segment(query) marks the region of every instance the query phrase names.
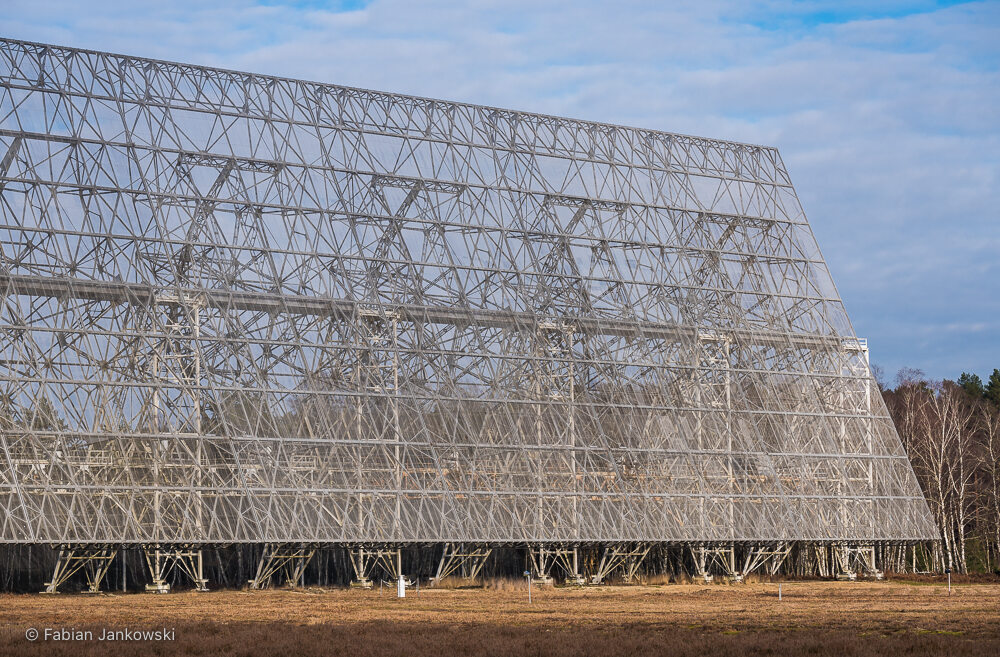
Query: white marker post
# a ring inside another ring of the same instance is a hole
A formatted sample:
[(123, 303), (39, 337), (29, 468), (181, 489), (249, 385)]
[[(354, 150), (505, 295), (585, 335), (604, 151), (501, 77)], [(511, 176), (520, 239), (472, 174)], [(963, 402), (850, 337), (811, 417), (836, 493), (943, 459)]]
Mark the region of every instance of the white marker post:
[(778, 596), (780, 602), (782, 599), (782, 584), (783, 583), (779, 582), (779, 592), (778, 590), (779, 595)]
[(948, 579), (948, 594), (950, 597), (952, 592), (951, 589), (951, 572), (952, 572), (950, 568), (947, 568), (946, 571)]
[(400, 574), (397, 584), (397, 598), (405, 598), (405, 582), (404, 577)]
[(524, 574), (528, 581), (528, 601), (530, 605), (532, 603), (531, 590), (531, 571), (525, 571)]

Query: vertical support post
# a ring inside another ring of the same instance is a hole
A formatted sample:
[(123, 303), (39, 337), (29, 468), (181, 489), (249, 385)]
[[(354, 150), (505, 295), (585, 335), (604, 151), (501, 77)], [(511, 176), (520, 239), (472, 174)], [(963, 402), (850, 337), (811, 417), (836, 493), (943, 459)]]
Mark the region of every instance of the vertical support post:
[(605, 578), (611, 572), (611, 564), (609, 561), (609, 552), (613, 549), (610, 547), (605, 547), (602, 551), (601, 559), (599, 561), (596, 573), (591, 578), (591, 585), (598, 585), (602, 584)]
[(744, 573), (736, 568), (736, 543), (729, 543), (728, 547), (724, 549), (724, 553), (722, 557), (726, 562), (727, 576), (730, 582), (735, 582), (739, 583), (744, 581)]
[(856, 581), (857, 574), (851, 548), (845, 543), (839, 542), (832, 545), (834, 557), (834, 566), (836, 569), (835, 577), (839, 580), (844, 581)]
[(349, 556), (354, 574), (354, 578), (349, 585), (353, 588), (371, 589), (373, 585), (369, 577), (369, 572), (367, 566), (367, 557), (365, 547), (358, 548), (349, 550)]
[(569, 548), (562, 546), (556, 546), (552, 550), (553, 563), (559, 566), (564, 575), (564, 582), (571, 585), (582, 586), (586, 583), (579, 570), (579, 550), (576, 546)]
[(702, 542), (696, 546), (688, 546), (695, 566), (695, 575), (700, 578), (707, 584), (712, 582), (714, 578), (708, 569), (708, 555), (706, 547)]
[[(724, 393), (727, 451), (727, 461), (729, 484), (729, 502), (728, 506), (729, 516), (729, 528), (734, 532), (736, 527), (735, 510), (735, 504), (736, 486), (733, 447), (733, 414), (731, 392), (731, 339), (728, 335), (723, 338), (724, 378)], [(734, 546), (731, 550), (730, 569), (735, 572), (735, 550)]]
[(146, 585), (145, 589), (147, 592), (166, 593), (170, 591), (170, 585), (166, 580), (167, 571), (169, 570), (164, 562), (159, 546), (155, 546), (152, 550), (148, 549), (144, 549), (144, 556), (153, 583)]
[[(570, 452), (570, 471), (572, 486), (572, 502), (573, 524), (574, 534), (578, 533), (582, 525), (582, 519), (579, 504), (578, 459), (576, 449), (577, 445), (575, 416), (576, 412), (576, 357), (574, 353), (575, 342), (574, 338), (575, 328), (568, 325), (562, 325), (563, 350), (567, 360), (568, 376), (568, 432)], [(574, 572), (579, 574), (578, 563), (574, 564)]]
[[(871, 383), (869, 379), (871, 371), (870, 362), (870, 357), (867, 340), (859, 340), (865, 364), (866, 373), (864, 378), (865, 384), (865, 427), (867, 466), (867, 480), (868, 488), (866, 493), (871, 496), (875, 496), (874, 457), (874, 433), (871, 391)], [(871, 510), (870, 515), (871, 524), (870, 529), (874, 536), (876, 531), (875, 522), (874, 503), (871, 499), (868, 503)], [(876, 574), (876, 579), (882, 579), (882, 573), (875, 568), (874, 554), (871, 567)]]
[[(392, 314), (390, 322), (391, 334), (392, 362), (392, 398), (394, 457), (395, 480), (394, 484), (396, 493), (394, 522), (396, 526), (396, 539), (403, 539), (402, 500), (403, 495), (402, 486), (402, 477), (401, 448), (402, 434), (400, 422), (399, 403), (399, 357), (398, 318), (397, 314)], [(400, 561), (396, 573), (402, 573)], [(399, 579), (402, 583), (402, 575)]]
[(200, 315), (201, 303), (194, 303), (191, 308), (193, 322), (192, 331), (192, 339), (190, 350), (193, 362), (193, 378), (191, 382), (191, 388), (193, 415), (193, 430), (200, 438), (201, 432), (201, 396), (199, 388), (201, 384), (201, 354), (199, 342), (200, 338)]
[[(391, 443), (391, 450), (385, 445), (386, 474), (391, 477), (392, 489), (389, 493), (393, 511), (391, 533), (398, 540), (404, 540), (402, 509), (403, 494), (402, 431), (400, 419), (399, 390), (399, 314), (380, 307), (360, 307), (357, 312), (358, 378), (357, 425), (358, 439), (364, 439), (363, 421), (369, 396), (375, 395), (384, 402), (386, 406), (375, 406), (376, 410), (384, 417), (388, 408), (388, 417), (384, 418), (383, 429), (383, 441)], [(363, 527), (363, 496), (359, 496), (358, 511), (359, 527)]]

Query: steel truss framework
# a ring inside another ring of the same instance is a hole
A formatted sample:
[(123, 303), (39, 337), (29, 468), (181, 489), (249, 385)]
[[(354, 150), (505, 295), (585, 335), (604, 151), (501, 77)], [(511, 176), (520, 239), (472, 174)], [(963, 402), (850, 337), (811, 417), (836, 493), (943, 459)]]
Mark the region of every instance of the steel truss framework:
[(865, 343), (856, 338), (776, 149), (0, 39), (0, 541), (80, 547), (266, 543), (278, 545), (528, 545), (566, 557), (580, 544), (633, 546), (664, 542), (911, 541), (936, 538), (934, 525), (869, 370)]

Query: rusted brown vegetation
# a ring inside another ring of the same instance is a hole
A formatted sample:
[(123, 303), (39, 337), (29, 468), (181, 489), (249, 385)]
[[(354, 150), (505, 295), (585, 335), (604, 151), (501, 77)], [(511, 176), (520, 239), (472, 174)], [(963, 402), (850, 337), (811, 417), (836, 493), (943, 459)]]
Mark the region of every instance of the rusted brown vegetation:
[[(174, 593), (169, 595), (0, 595), (0, 655), (238, 655), (250, 657), (273, 655), (476, 655), (762, 655), (785, 654), (846, 655), (994, 655), (1000, 653), (1000, 585), (972, 583), (954, 586), (951, 597), (939, 580), (924, 582), (853, 583), (784, 582), (780, 602), (776, 584), (639, 586), (586, 589), (534, 588), (532, 605), (527, 604), (526, 591), (499, 587), (468, 589), (421, 589), (400, 601), (389, 592), (308, 589), (255, 592)], [(28, 627), (122, 628), (149, 629), (163, 627), (176, 628), (176, 640), (162, 643), (28, 642), (23, 636)]]

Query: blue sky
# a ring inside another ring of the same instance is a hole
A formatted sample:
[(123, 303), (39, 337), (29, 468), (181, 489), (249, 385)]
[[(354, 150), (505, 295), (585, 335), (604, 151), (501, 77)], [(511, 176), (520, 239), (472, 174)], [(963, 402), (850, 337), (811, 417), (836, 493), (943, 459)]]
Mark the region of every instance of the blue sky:
[(706, 1), (689, 3), (505, 0), (466, 3), (394, 0), (266, 2), (173, 0), (146, 4), (105, 1), (5, 0), (0, 31), (5, 36), (479, 103), (777, 146), (781, 151), (858, 334), (870, 339), (872, 360), (891, 375), (902, 366), (917, 367), (938, 379), (970, 370), (984, 376), (1000, 365), (1000, 8), (998, 2)]

